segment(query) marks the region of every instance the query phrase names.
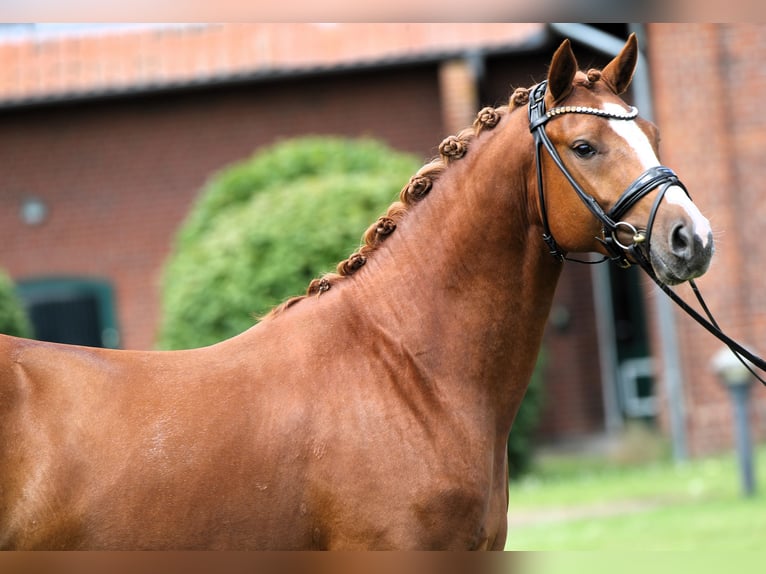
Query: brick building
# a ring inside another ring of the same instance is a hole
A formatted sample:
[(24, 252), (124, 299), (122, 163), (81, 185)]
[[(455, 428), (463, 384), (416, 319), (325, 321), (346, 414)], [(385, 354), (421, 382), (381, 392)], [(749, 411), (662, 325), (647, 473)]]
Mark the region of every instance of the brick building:
[[(766, 250), (757, 237), (766, 222), (766, 202), (764, 198), (766, 169), (761, 153), (766, 143), (766, 120), (759, 111), (761, 101), (766, 95), (766, 28), (761, 25), (668, 24), (648, 26), (656, 122), (662, 129), (663, 161), (674, 168), (686, 183), (703, 212), (710, 214), (717, 242), (714, 262), (709, 272), (698, 282), (719, 321), (731, 335), (758, 350), (761, 357), (766, 353), (766, 291), (758, 262), (766, 260)], [(677, 324), (684, 379), (684, 394), (689, 445), (692, 453), (716, 450), (732, 443), (731, 411), (726, 393), (711, 372), (709, 359), (722, 345), (679, 312)], [(759, 384), (753, 391), (752, 425), (759, 438), (766, 436), (766, 394)]]
[[(239, 24), (85, 29), (51, 33), (10, 32), (0, 43), (0, 263), (18, 283), (39, 330), (79, 342), (127, 348), (152, 348), (159, 319), (159, 278), (175, 232), (208, 176), (278, 139), (310, 133), (376, 137), (399, 149), (430, 159), (442, 138), (470, 123), (479, 106), (505, 102), (511, 88), (543, 79), (550, 55), (561, 40), (562, 29), (536, 24), (398, 24), (382, 25)], [(766, 339), (766, 306), (754, 263), (764, 251), (757, 241), (758, 224), (766, 221), (766, 206), (756, 200), (764, 180), (758, 156), (766, 131), (754, 107), (765, 94), (763, 26), (649, 25), (642, 27), (656, 119), (663, 133), (663, 160), (679, 173), (720, 234), (716, 263), (700, 284), (723, 324), (752, 345)], [(637, 392), (638, 403), (626, 403), (624, 379), (604, 372), (594, 292), (596, 277), (589, 267), (569, 265), (561, 278), (546, 339), (545, 411), (541, 434), (548, 440), (597, 432), (626, 417), (650, 415), (668, 430), (668, 414), (654, 314), (657, 295), (637, 273), (608, 270), (605, 275), (614, 303), (607, 315), (618, 341), (613, 350), (622, 364), (645, 364), (652, 355), (654, 387)], [(693, 454), (731, 445), (728, 401), (706, 362), (720, 345), (689, 320), (676, 314), (684, 388), (685, 427)], [(574, 46), (582, 67), (603, 65), (610, 58), (582, 41)], [(762, 438), (766, 432), (766, 401), (758, 389), (752, 423)], [(625, 37), (628, 26), (607, 26), (606, 32)], [(635, 376), (630, 384), (647, 386)]]

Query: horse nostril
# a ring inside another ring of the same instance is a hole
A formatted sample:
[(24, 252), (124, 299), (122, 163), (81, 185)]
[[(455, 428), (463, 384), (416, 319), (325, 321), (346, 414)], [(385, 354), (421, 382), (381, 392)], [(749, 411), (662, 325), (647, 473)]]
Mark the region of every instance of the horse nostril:
[(693, 239), (688, 227), (684, 223), (679, 223), (671, 229), (670, 238), (670, 244), (671, 252), (677, 257), (685, 259), (691, 259), (693, 248)]

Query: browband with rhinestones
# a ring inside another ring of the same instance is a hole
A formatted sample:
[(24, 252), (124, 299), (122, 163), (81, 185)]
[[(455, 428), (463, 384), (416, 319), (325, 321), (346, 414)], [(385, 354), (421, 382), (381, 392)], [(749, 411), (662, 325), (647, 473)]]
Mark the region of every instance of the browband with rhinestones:
[(569, 113), (584, 113), (612, 119), (627, 120), (635, 119), (638, 115), (638, 111), (636, 107), (631, 107), (630, 111), (623, 113), (617, 113), (590, 107), (580, 106), (563, 106), (547, 110), (545, 115), (548, 119), (558, 115)]

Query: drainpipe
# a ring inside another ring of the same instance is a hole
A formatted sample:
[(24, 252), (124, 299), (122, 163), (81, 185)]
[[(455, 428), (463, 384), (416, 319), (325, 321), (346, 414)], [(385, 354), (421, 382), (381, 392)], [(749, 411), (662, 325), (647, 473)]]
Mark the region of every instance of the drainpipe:
[[(674, 312), (671, 302), (666, 296), (657, 297), (655, 308), (663, 359), (663, 376), (667, 389), (673, 456), (677, 463), (688, 459), (682, 372)], [(605, 424), (608, 432), (622, 426), (622, 417), (612, 381), (617, 380), (617, 358), (608, 270), (595, 265), (592, 274), (597, 322), (599, 352), (605, 411)], [(555, 32), (612, 57), (616, 56), (624, 45), (624, 41), (607, 33), (583, 24), (554, 23), (549, 25)], [(653, 111), (649, 72), (642, 53), (632, 83), (634, 102), (645, 119), (653, 121)], [(643, 24), (629, 24), (630, 31), (636, 33), (639, 39), (639, 46), (645, 45)]]

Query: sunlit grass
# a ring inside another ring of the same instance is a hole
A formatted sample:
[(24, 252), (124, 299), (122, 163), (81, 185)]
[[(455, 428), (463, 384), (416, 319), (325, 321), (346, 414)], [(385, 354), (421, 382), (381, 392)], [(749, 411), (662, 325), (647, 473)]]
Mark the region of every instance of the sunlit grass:
[[(602, 458), (552, 457), (541, 461), (533, 474), (511, 485), (510, 494), (508, 549), (525, 550), (597, 550), (760, 549), (766, 546), (766, 496), (757, 492), (755, 497), (744, 499), (741, 493), (739, 470), (735, 456), (731, 454), (676, 464), (666, 458), (640, 466), (616, 464)], [(766, 477), (766, 448), (762, 447), (757, 452), (756, 479)]]

